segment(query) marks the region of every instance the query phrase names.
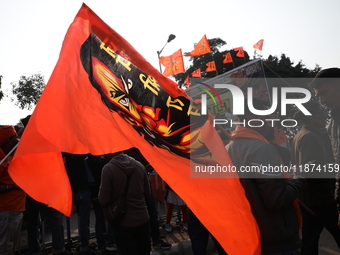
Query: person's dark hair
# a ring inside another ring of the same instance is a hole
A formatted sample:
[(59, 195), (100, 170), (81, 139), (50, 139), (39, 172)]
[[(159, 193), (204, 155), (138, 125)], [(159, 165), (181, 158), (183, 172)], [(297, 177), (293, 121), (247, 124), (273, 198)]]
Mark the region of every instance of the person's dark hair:
[[(312, 116), (316, 113), (320, 111), (322, 111), (321, 105), (317, 102), (315, 101), (311, 101), (304, 104), (303, 105), (312, 115)], [(308, 117), (312, 117), (309, 115), (309, 116), (304, 114), (299, 108), (295, 113), (293, 117), (296, 120), (302, 123), (303, 124), (307, 124), (308, 120)]]
[(25, 127), (26, 127), (31, 116), (32, 115), (29, 115), (25, 117), (26, 118), (20, 119), (20, 120), (24, 126)]
[[(316, 88), (319, 86), (324, 82), (327, 77), (328, 79), (331, 78), (335, 79), (336, 78), (340, 78), (340, 68), (338, 68), (332, 67), (334, 68), (329, 68), (319, 71), (313, 80), (309, 85), (310, 88)], [(324, 78), (326, 78), (325, 79), (321, 79)]]

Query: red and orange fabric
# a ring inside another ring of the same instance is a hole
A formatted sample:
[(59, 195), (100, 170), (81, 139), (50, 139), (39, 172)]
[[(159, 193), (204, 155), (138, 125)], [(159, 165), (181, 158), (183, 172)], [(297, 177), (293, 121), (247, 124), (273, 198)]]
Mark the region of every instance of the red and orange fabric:
[(230, 52), (229, 52), (226, 54), (222, 56), (226, 58), (223, 60), (223, 63), (232, 63), (233, 61), (232, 57)]
[(212, 62), (208, 62), (206, 65), (207, 67), (206, 72), (216, 71), (216, 68), (215, 61), (210, 61)]
[(264, 39), (259, 40), (255, 45), (254, 43), (253, 48), (257, 49), (261, 51), (262, 51), (262, 50)]
[(194, 50), (189, 53), (188, 53), (183, 56), (190, 56), (194, 57), (195, 56), (199, 56), (208, 53), (212, 51), (210, 47), (210, 45), (206, 37), (206, 35), (204, 35), (199, 42), (195, 45)]
[(202, 77), (201, 69), (198, 69), (194, 71), (191, 73), (192, 78), (193, 77)]
[(245, 57), (245, 55), (243, 47), (237, 47), (239, 48), (234, 48), (234, 51), (238, 51), (236, 55), (238, 57)]
[(212, 116), (200, 116), (199, 105), (191, 100), (177, 84), (160, 73), (139, 54), (128, 42), (112, 29), (84, 4), (66, 34), (58, 62), (24, 132), (20, 143), (9, 169), (10, 175), (17, 184), (35, 199), (57, 209), (66, 215), (70, 215), (72, 204), (71, 190), (60, 152), (100, 155), (137, 147), (162, 178), (182, 198), (201, 221), (220, 242), (230, 255), (237, 254), (260, 254), (259, 231), (242, 186), (238, 178), (191, 178), (192, 159), (201, 164), (212, 162), (223, 164), (232, 164), (224, 145), (212, 124)]
[(164, 57), (165, 56), (160, 57), (159, 60), (162, 65), (165, 66), (165, 70), (163, 72), (164, 75), (168, 77), (176, 74), (185, 72), (183, 57), (181, 48), (179, 50), (172, 54), (172, 55)]
[(3, 145), (8, 139), (9, 138), (18, 134), (17, 133), (15, 130), (13, 126), (2, 126), (4, 127), (0, 127), (0, 145)]

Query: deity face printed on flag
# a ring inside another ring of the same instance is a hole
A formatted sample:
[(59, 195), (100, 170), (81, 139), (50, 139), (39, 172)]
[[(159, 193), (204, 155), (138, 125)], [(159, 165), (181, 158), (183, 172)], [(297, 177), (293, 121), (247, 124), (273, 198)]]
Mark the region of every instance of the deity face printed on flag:
[[(193, 148), (190, 144), (190, 131), (202, 125), (207, 119), (201, 116), (192, 101), (187, 98), (182, 97), (174, 98), (167, 94), (154, 78), (143, 72), (124, 58), (119, 55), (106, 45), (95, 35), (91, 34), (81, 48), (81, 60), (84, 68), (88, 74), (92, 85), (100, 94), (103, 101), (110, 110), (116, 112), (138, 132), (142, 136), (151, 144), (168, 150), (183, 157), (189, 158)], [(197, 122), (192, 123), (192, 115)], [(196, 148), (200, 150), (203, 148)]]

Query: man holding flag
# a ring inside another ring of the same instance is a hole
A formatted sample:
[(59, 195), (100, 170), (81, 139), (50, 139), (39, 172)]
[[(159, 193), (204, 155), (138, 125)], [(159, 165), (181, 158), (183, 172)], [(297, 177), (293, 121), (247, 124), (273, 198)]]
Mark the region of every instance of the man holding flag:
[[(239, 126), (231, 133), (231, 141), (226, 147), (235, 165), (239, 171), (241, 182), (245, 189), (246, 195), (251, 205), (253, 213), (260, 228), (261, 238), (262, 255), (298, 255), (298, 249), (301, 245), (299, 234), (300, 218), (301, 218), (296, 199), (305, 182), (303, 178), (298, 178), (289, 180), (285, 180), (285, 176), (283, 172), (267, 170), (265, 167), (269, 166), (274, 169), (281, 165), (282, 160), (275, 147), (268, 142), (271, 136), (272, 127), (267, 123), (261, 127), (256, 126), (247, 127)], [(247, 104), (245, 104), (245, 114), (239, 117), (244, 119), (245, 123), (253, 119), (265, 119), (269, 116), (259, 116), (252, 113), (249, 109)], [(265, 101), (257, 98), (253, 98), (253, 107), (258, 110), (263, 110), (268, 109)], [(241, 169), (246, 166), (256, 170), (253, 171), (242, 171)]]

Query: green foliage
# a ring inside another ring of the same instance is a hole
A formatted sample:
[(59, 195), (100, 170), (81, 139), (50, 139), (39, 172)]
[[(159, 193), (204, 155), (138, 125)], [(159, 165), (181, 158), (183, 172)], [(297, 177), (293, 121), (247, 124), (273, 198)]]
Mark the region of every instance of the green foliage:
[(263, 60), (263, 63), (267, 79), (268, 78), (311, 78), (315, 77), (316, 73), (320, 71), (321, 69), (318, 65), (312, 70), (309, 69), (305, 67), (301, 60), (295, 65), (285, 54), (281, 54), (281, 57), (279, 58), (276, 56), (269, 55), (267, 59)]
[(11, 83), (12, 89), (12, 93), (15, 97), (16, 98), (11, 98), (11, 101), (14, 101), (17, 106), (21, 109), (25, 109), (26, 108), (31, 111), (32, 107), (36, 105), (40, 97), (45, 86), (45, 84), (44, 77), (39, 73), (37, 74), (33, 74), (28, 77), (24, 76), (25, 75), (21, 76), (19, 81), (15, 83)]

